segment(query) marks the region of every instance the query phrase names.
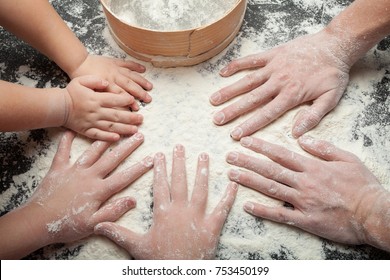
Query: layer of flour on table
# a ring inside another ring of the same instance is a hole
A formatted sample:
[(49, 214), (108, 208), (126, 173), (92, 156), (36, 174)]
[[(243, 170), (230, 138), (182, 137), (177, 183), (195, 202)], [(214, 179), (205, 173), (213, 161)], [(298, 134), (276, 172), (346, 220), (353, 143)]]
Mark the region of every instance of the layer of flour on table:
[(134, 26), (148, 29), (164, 31), (185, 30), (200, 27), (211, 23), (219, 19), (231, 9), (238, 0), (150, 0), (111, 0), (108, 5), (114, 14), (124, 21)]

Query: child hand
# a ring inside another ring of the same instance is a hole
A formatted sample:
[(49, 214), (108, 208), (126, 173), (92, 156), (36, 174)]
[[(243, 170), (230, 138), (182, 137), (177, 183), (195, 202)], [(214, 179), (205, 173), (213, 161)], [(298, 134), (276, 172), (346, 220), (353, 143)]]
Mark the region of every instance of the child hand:
[(131, 135), (137, 132), (137, 125), (141, 124), (143, 120), (143, 116), (132, 112), (127, 108), (135, 101), (133, 97), (125, 93), (114, 93), (102, 92), (108, 88), (108, 82), (96, 76), (83, 76), (72, 80), (64, 90), (66, 111), (64, 122), (64, 126), (90, 138), (105, 141), (118, 141), (121, 135)]
[[(89, 55), (86, 59), (76, 70), (68, 75), (73, 78), (85, 75), (96, 75), (108, 81), (110, 85), (108, 89), (109, 92), (117, 92), (119, 87), (120, 90), (128, 93), (137, 99), (147, 103), (151, 102), (152, 98), (147, 91), (152, 89), (153, 85), (139, 74), (145, 72), (145, 67), (135, 62), (101, 56)], [(137, 107), (132, 107), (133, 110), (138, 110), (138, 105), (134, 104)]]
[(223, 225), (232, 206), (237, 192), (237, 186), (234, 182), (229, 184), (224, 197), (210, 214), (206, 214), (207, 203), (209, 159), (207, 154), (199, 155), (195, 186), (190, 201), (187, 197), (187, 185), (185, 165), (185, 155), (183, 146), (177, 145), (174, 151), (172, 173), (172, 183), (170, 187), (167, 179), (165, 158), (163, 154), (157, 154), (154, 159), (154, 205), (153, 210), (154, 216), (152, 226), (146, 234), (138, 234), (114, 223), (106, 222), (95, 226), (95, 233), (106, 236), (125, 249), (136, 259), (214, 259), (216, 248)]
[(28, 202), (26, 207), (35, 207), (39, 209), (40, 214), (36, 217), (40, 222), (35, 221), (34, 224), (40, 224), (41, 235), (46, 238), (46, 244), (71, 242), (85, 237), (91, 234), (95, 225), (104, 221), (115, 221), (126, 212), (135, 206), (135, 200), (129, 196), (109, 201), (110, 197), (117, 193), (152, 168), (153, 159), (149, 157), (127, 169), (123, 171), (112, 173), (114, 169), (136, 149), (143, 141), (143, 135), (138, 133), (124, 141), (110, 151), (106, 152), (111, 143), (98, 141), (94, 142), (89, 149), (84, 152), (74, 164), (70, 164), (70, 149), (75, 135), (68, 131), (63, 137), (61, 141), (49, 172)]

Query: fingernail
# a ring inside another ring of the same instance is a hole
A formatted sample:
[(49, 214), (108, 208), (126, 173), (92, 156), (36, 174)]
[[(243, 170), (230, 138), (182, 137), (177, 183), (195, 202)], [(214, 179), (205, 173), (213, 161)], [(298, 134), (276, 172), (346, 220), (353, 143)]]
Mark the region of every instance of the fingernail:
[(312, 146), (314, 144), (315, 140), (315, 139), (309, 136), (305, 135), (306, 136), (302, 136), (299, 138), (299, 142), (307, 146)]
[(155, 159), (164, 159), (164, 157), (165, 157), (163, 153), (159, 152), (157, 154), (156, 152)]
[(183, 145), (179, 144), (175, 146), (174, 150), (174, 154), (179, 157), (183, 157), (185, 152), (185, 149)]
[(294, 127), (292, 132), (295, 138), (296, 137), (300, 137), (298, 136), (302, 135), (308, 131), (306, 123), (303, 122), (299, 124)]
[(230, 152), (229, 154), (228, 152), (227, 158), (228, 159), (226, 159), (228, 163), (234, 163), (238, 160), (239, 154), (236, 152)]
[(228, 72), (229, 68), (227, 67), (225, 67), (221, 69), (220, 72), (221, 75), (226, 75)]
[(199, 161), (208, 161), (209, 159), (209, 155), (207, 153), (203, 153), (199, 155)]
[(233, 190), (237, 190), (238, 188), (238, 184), (234, 182), (231, 182), (230, 185)]
[(142, 164), (146, 167), (148, 168), (153, 166), (153, 158), (149, 156), (147, 157), (146, 158), (142, 160)]
[(246, 147), (250, 147), (252, 145), (253, 139), (250, 137), (245, 137), (241, 139), (240, 142), (242, 145), (242, 146)]
[(242, 128), (238, 127), (234, 129), (231, 134), (231, 137), (236, 140), (239, 140), (243, 134), (243, 132)]
[(210, 99), (212, 102), (213, 103), (219, 103), (219, 102), (221, 99), (221, 95), (219, 91), (213, 94), (212, 95), (210, 98)]
[(143, 140), (144, 138), (143, 134), (141, 133), (137, 133), (133, 135), (134, 139), (139, 140)]
[(254, 204), (250, 202), (248, 202), (244, 204), (244, 210), (250, 213), (253, 213), (254, 208)]
[(239, 171), (235, 170), (229, 170), (228, 174), (230, 179), (235, 180), (233, 181), (237, 181), (239, 179), (240, 173)]
[(213, 119), (215, 124), (223, 124), (223, 123), (225, 120), (225, 114), (221, 112), (219, 112), (215, 114)]

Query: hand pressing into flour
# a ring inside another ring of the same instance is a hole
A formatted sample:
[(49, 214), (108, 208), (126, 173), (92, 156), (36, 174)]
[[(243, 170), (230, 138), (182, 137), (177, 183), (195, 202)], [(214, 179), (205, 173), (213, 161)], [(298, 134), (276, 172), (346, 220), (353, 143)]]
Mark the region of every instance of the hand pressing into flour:
[(220, 234), (225, 221), (234, 201), (237, 191), (237, 186), (234, 182), (228, 185), (225, 195), (211, 213), (206, 214), (208, 189), (209, 158), (207, 154), (201, 154), (198, 159), (198, 164), (194, 189), (190, 200), (188, 199), (185, 163), (185, 152), (183, 146), (178, 145), (174, 148), (172, 174), (172, 182), (169, 186), (166, 171), (166, 164), (164, 155), (160, 153), (154, 157), (154, 189), (153, 223), (147, 234), (139, 234), (114, 223), (105, 222), (95, 226), (95, 233), (105, 236), (124, 248), (136, 259), (214, 259)]
[(268, 51), (235, 60), (222, 69), (220, 73), (224, 78), (243, 70), (253, 70), (253, 72), (231, 85), (224, 88), (211, 95), (210, 102), (214, 105), (220, 105), (236, 97), (241, 96), (238, 100), (216, 113), (213, 118), (214, 124), (223, 125), (253, 110), (253, 115), (233, 129), (231, 136), (235, 141), (252, 134), (275, 120), (288, 111), (307, 102), (310, 106), (303, 108), (297, 115), (292, 128), (293, 137), (299, 137), (316, 126), (326, 114), (332, 110), (338, 103), (349, 81), (349, 74), (351, 66), (376, 44), (390, 33), (390, 25), (389, 0), (356, 0), (346, 9), (337, 16), (322, 30), (314, 34), (302, 36)]
[(102, 92), (107, 90), (109, 83), (96, 76), (84, 76), (82, 77), (73, 79), (69, 85), (64, 89), (65, 95), (65, 111), (64, 126), (90, 138), (106, 141), (116, 141), (120, 139), (120, 135), (131, 135), (137, 132), (138, 128), (137, 125), (141, 124), (143, 120), (143, 116), (132, 112), (128, 109), (118, 109), (121, 108), (127, 108), (134, 103), (134, 98), (125, 93), (116, 93)]
[[(88, 75), (96, 75), (103, 78), (109, 82), (108, 91), (115, 92), (119, 91), (125, 92), (142, 101), (148, 103), (152, 101), (151, 95), (147, 92), (153, 88), (153, 85), (140, 74), (145, 72), (146, 68), (142, 65), (132, 61), (124, 60), (102, 56), (88, 55), (79, 67), (68, 75), (72, 78)], [(135, 102), (130, 105), (133, 110), (138, 110), (139, 106)]]
[(241, 139), (241, 144), (245, 147), (269, 158), (271, 161), (265, 160), (240, 153), (232, 152), (228, 154), (227, 161), (232, 164), (248, 170), (229, 170), (229, 179), (283, 202), (287, 202), (290, 206), (283, 206), (271, 207), (253, 202), (248, 202), (243, 206), (247, 212), (255, 216), (297, 227), (314, 234), (334, 241), (349, 244), (368, 244), (384, 250), (390, 251), (390, 216), (388, 215), (390, 207), (390, 193), (383, 188), (377, 179), (363, 164), (355, 155), (342, 150), (327, 142), (314, 139), (304, 135), (299, 140), (300, 147), (315, 157), (308, 157), (295, 153), (284, 148), (253, 137), (245, 137)]
[(143, 141), (143, 135), (138, 133), (122, 142), (107, 153), (110, 143), (97, 141), (77, 159), (75, 163), (70, 163), (70, 150), (74, 137), (74, 133), (66, 132), (62, 138), (50, 169), (48, 173), (31, 197), (24, 205), (0, 218), (0, 259), (16, 259), (21, 258), (38, 249), (50, 244), (71, 242), (88, 236), (93, 233), (94, 226), (104, 221), (115, 221), (126, 212), (134, 207), (136, 202), (132, 197), (109, 199), (153, 167), (153, 158), (147, 157), (142, 161), (122, 171), (112, 173), (116, 167), (138, 147)]
[(311, 107), (306, 107), (299, 112), (293, 127), (293, 136), (298, 137), (317, 125), (323, 117), (337, 105), (348, 83), (350, 66), (339, 58), (342, 54), (336, 54), (337, 44), (334, 37), (324, 31), (318, 34), (304, 36), (265, 52), (235, 60), (221, 70), (221, 76), (228, 77), (239, 71), (250, 69), (255, 70), (235, 83), (216, 92), (210, 98), (210, 102), (214, 105), (220, 105), (238, 96), (243, 95), (239, 99), (216, 113), (213, 118), (214, 124), (223, 125), (255, 109), (254, 114), (244, 122), (235, 127), (231, 133), (233, 139), (238, 140), (242, 137), (250, 135), (277, 119), (289, 110), (304, 103), (312, 102)]

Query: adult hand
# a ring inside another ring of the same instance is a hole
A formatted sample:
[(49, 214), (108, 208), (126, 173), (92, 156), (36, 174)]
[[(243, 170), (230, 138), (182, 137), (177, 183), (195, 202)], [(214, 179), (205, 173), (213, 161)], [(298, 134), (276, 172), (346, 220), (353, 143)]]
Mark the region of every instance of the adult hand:
[(361, 244), (366, 243), (389, 250), (390, 242), (388, 235), (388, 230), (390, 226), (387, 214), (390, 204), (389, 193), (383, 188), (375, 177), (355, 155), (342, 150), (327, 142), (304, 136), (298, 139), (301, 147), (315, 157), (311, 158), (292, 152), (284, 148), (253, 137), (246, 137), (241, 140), (241, 144), (245, 147), (268, 157), (271, 161), (265, 160), (240, 153), (232, 152), (228, 154), (227, 161), (232, 164), (249, 170), (229, 170), (229, 178), (234, 181), (278, 200), (289, 203), (292, 207), (279, 206), (271, 207), (252, 202), (245, 203), (244, 208), (247, 212), (256, 216), (297, 227), (314, 234), (335, 241), (348, 244)]
[(154, 216), (152, 226), (146, 234), (139, 234), (113, 223), (101, 223), (95, 227), (95, 233), (106, 236), (124, 248), (136, 259), (211, 259), (215, 257), (215, 253), (221, 230), (234, 201), (238, 186), (234, 183), (230, 183), (224, 196), (215, 208), (210, 214), (206, 214), (208, 186), (209, 158), (207, 154), (201, 154), (198, 159), (198, 164), (194, 190), (190, 201), (188, 200), (185, 164), (185, 154), (183, 146), (177, 145), (174, 151), (172, 173), (172, 183), (169, 187), (166, 171), (166, 164), (164, 155), (160, 153), (155, 156), (154, 163), (154, 206), (153, 210)]
[(143, 141), (143, 135), (139, 133), (125, 140), (110, 151), (105, 153), (111, 143), (95, 141), (88, 150), (82, 154), (74, 164), (70, 163), (70, 151), (72, 142), (75, 134), (67, 132), (62, 139), (49, 172), (27, 203), (25, 207), (34, 207), (40, 209), (40, 215), (33, 218), (40, 221), (41, 227), (41, 236), (45, 236), (47, 244), (74, 241), (86, 237), (92, 233), (95, 225), (104, 221), (115, 221), (126, 212), (134, 207), (136, 203), (132, 197), (124, 197), (109, 201), (109, 199), (153, 167), (153, 159), (149, 157), (125, 170), (112, 173), (116, 167), (136, 149)]
[(238, 140), (242, 137), (250, 135), (272, 122), (289, 110), (301, 104), (312, 102), (311, 106), (300, 111), (293, 126), (292, 133), (294, 137), (299, 137), (317, 125), (325, 115), (337, 105), (348, 83), (350, 66), (347, 62), (346, 56), (339, 44), (339, 39), (324, 30), (316, 34), (303, 36), (265, 52), (235, 60), (221, 70), (220, 74), (224, 77), (228, 77), (239, 71), (250, 69), (254, 71), (233, 84), (218, 91), (209, 98), (212, 105), (220, 105), (237, 96), (243, 95), (239, 100), (229, 105), (214, 115), (213, 120), (215, 124), (222, 125), (252, 110), (256, 110), (254, 115), (235, 128), (231, 133), (233, 139)]
[[(116, 92), (120, 91), (125, 92), (142, 101), (147, 103), (151, 102), (152, 98), (147, 91), (151, 90), (153, 86), (149, 81), (139, 74), (146, 72), (145, 71), (145, 67), (135, 62), (126, 60), (94, 55), (88, 55), (81, 65), (69, 75), (72, 79), (78, 77), (86, 75), (96, 75), (108, 81), (110, 85), (107, 91)], [(139, 108), (137, 104), (133, 103), (131, 108), (134, 110), (138, 110)]]
[(64, 90), (66, 113), (65, 112), (64, 126), (88, 137), (94, 139), (106, 141), (116, 141), (120, 139), (120, 135), (131, 135), (137, 132), (138, 128), (137, 125), (141, 124), (143, 120), (142, 115), (132, 112), (128, 109), (130, 104), (134, 103), (134, 98), (126, 93), (116, 93), (102, 92), (108, 89), (108, 82), (96, 76), (84, 76), (82, 77), (73, 79)]

